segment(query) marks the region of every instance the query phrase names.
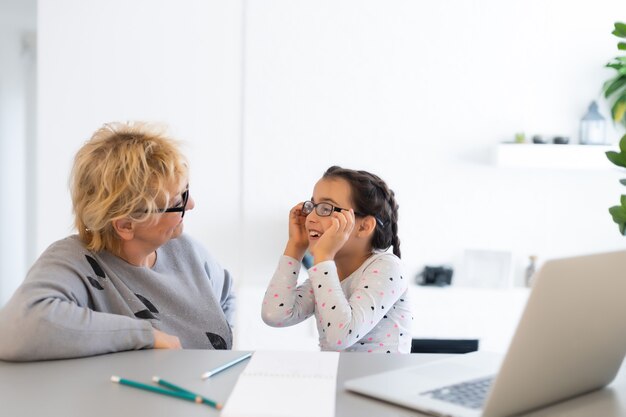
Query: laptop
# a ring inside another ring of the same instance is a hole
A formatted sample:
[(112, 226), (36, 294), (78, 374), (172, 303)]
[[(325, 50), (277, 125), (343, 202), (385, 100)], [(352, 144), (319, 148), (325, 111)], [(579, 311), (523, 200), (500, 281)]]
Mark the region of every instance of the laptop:
[(535, 276), (533, 287), (515, 333), (505, 356), (479, 351), (425, 364), (345, 381), (345, 389), (438, 416), (476, 417), (480, 416), (497, 417), (512, 415), (528, 411), (603, 387), (611, 382), (618, 372), (626, 352), (626, 251), (621, 251), (558, 259), (546, 261)]

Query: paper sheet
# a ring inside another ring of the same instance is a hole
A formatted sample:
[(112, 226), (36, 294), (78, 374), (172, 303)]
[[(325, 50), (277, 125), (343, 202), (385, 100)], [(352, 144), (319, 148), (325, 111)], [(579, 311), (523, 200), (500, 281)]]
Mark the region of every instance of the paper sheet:
[(339, 352), (290, 352), (256, 351), (240, 376), (221, 413), (222, 417), (333, 417), (335, 412), (336, 380), (339, 356)]

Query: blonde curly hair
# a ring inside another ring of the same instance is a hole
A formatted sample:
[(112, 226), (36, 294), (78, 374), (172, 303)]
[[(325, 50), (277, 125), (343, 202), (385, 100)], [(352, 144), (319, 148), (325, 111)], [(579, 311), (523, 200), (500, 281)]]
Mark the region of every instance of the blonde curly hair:
[(170, 202), (174, 197), (167, 191), (178, 184), (188, 176), (188, 163), (179, 148), (179, 143), (166, 135), (164, 126), (140, 122), (131, 122), (125, 123), (115, 122), (106, 124), (96, 131), (76, 154), (70, 178), (70, 185), (75, 224), (80, 237), (88, 249), (96, 252), (105, 249), (119, 254), (120, 241), (112, 223), (117, 219), (128, 218), (138, 222), (148, 221), (154, 212), (159, 209), (159, 204), (168, 207)]

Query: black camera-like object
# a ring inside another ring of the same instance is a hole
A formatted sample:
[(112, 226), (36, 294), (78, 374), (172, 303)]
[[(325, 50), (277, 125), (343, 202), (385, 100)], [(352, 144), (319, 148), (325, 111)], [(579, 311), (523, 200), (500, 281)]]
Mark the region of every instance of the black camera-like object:
[(432, 286), (444, 286), (451, 285), (453, 273), (453, 269), (448, 267), (442, 266), (425, 266), (423, 271), (417, 275), (416, 279), (417, 285)]

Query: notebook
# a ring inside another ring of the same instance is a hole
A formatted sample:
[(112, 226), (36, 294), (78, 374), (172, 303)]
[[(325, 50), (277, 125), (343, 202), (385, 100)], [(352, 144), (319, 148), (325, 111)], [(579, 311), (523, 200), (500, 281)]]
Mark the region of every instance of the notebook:
[(336, 382), (339, 356), (339, 352), (286, 352), (256, 351), (239, 378), (221, 413), (221, 417), (333, 417), (335, 412)]
[[(537, 274), (524, 311), (507, 352), (504, 356), (479, 351), (414, 367), (406, 368), (346, 381), (344, 386), (348, 390), (435, 415), (467, 417), (488, 416), (507, 416), (528, 411), (603, 387), (613, 380), (619, 369), (626, 353), (626, 251), (620, 251), (546, 261)], [(473, 399), (474, 394), (480, 394), (482, 389), (485, 393), (482, 400)]]

